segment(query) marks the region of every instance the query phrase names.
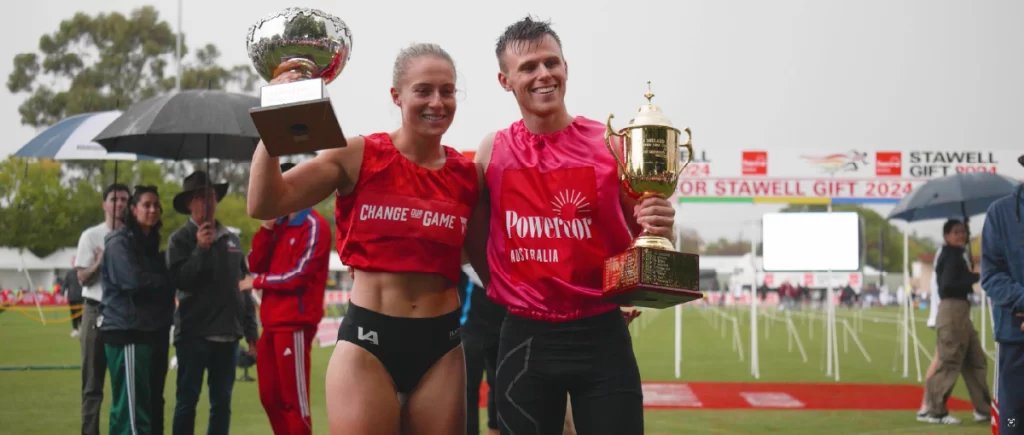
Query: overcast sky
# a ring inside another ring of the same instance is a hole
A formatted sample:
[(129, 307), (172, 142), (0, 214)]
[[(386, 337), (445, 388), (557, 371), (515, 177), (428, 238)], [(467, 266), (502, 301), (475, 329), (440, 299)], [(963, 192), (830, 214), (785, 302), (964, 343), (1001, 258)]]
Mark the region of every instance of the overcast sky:
[[(353, 30), (354, 45), (349, 66), (328, 88), (345, 131), (348, 135), (395, 129), (400, 119), (388, 96), (392, 63), (398, 50), (412, 42), (437, 42), (455, 57), (462, 95), (455, 121), (444, 141), (461, 149), (472, 148), (488, 131), (503, 128), (520, 118), (514, 98), (497, 85), (493, 43), (504, 27), (528, 13), (552, 20), (561, 37), (569, 66), (568, 103), (571, 112), (604, 121), (611, 111), (623, 126), (642, 102), (647, 79), (653, 82), (655, 101), (678, 127), (691, 127), (696, 150), (793, 149), (826, 153), (857, 149), (1023, 150), (1018, 127), (1024, 118), (1024, 59), (1024, 2), (931, 0), (809, 1), (568, 1), (472, 2), (468, 0), (357, 2), (306, 0), (301, 6), (319, 8), (342, 18)], [(41, 0), (19, 3), (17, 16), (0, 29), (0, 72), (6, 80), (14, 54), (37, 50), (39, 36), (52, 32), (75, 12), (128, 11), (146, 4), (154, 4), (173, 27), (177, 22), (178, 0), (107, 0), (101, 1)], [(192, 46), (210, 42), (220, 47), (227, 65), (246, 63), (245, 30), (258, 19), (292, 4), (266, 0), (239, 2), (183, 0), (183, 30)], [(696, 228), (707, 239), (749, 232), (749, 221), (778, 206), (685, 204), (679, 208), (682, 223)], [(17, 107), (25, 96), (12, 96), (4, 89), (0, 91), (0, 125), (8, 134), (0, 146), (0, 156), (12, 153), (37, 133), (20, 125)], [(919, 232), (938, 233), (939, 222), (914, 225)], [(875, 207), (884, 214), (890, 207)]]

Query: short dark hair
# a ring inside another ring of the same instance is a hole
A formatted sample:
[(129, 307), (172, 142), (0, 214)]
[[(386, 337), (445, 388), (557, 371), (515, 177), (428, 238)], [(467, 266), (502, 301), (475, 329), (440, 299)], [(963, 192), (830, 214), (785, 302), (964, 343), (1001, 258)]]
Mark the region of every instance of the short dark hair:
[(943, 226), (943, 235), (950, 234), (957, 225), (961, 225), (964, 223), (960, 220), (956, 219), (948, 219)]
[(112, 192), (125, 192), (130, 198), (131, 194), (131, 191), (127, 185), (122, 184), (118, 183), (115, 183), (110, 185), (104, 189), (102, 198), (105, 202)]
[(550, 35), (558, 44), (560, 48), (562, 44), (558, 35), (551, 27), (550, 21), (536, 21), (529, 15), (524, 18), (508, 26), (498, 39), (496, 45), (495, 53), (502, 71), (506, 69), (502, 59), (503, 54), (508, 47), (517, 43), (526, 42), (534, 42), (542, 38), (546, 35)]

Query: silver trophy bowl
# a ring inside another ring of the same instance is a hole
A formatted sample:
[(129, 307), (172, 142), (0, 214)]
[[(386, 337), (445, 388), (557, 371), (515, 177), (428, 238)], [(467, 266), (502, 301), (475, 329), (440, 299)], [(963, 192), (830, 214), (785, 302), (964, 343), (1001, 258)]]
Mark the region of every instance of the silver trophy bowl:
[(309, 78), (320, 78), (327, 84), (334, 80), (343, 70), (349, 59), (352, 46), (351, 29), (339, 18), (313, 8), (291, 7), (262, 19), (252, 26), (248, 31), (246, 44), (248, 55), (259, 75), (269, 82), (282, 72), (297, 68), (281, 66), (290, 60), (292, 66), (299, 65), (302, 72)]

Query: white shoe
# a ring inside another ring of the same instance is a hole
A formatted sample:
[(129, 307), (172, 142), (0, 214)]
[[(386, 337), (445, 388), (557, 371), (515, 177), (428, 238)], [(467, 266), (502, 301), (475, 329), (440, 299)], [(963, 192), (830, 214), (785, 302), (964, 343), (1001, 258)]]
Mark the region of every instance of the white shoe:
[(70, 334), (70, 337), (77, 337), (79, 336), (79, 332), (77, 329), (73, 329)]
[(948, 414), (940, 418), (938, 417), (927, 416), (925, 420), (926, 422), (935, 424), (939, 424), (954, 425), (961, 424), (961, 420), (960, 420)]
[(977, 411), (974, 411), (973, 414), (974, 421), (980, 423), (986, 422), (990, 422), (991, 420), (991, 416), (989, 415), (982, 414)]
[(174, 370), (177, 368), (177, 358), (176, 356), (171, 359), (170, 365), (169, 369)]

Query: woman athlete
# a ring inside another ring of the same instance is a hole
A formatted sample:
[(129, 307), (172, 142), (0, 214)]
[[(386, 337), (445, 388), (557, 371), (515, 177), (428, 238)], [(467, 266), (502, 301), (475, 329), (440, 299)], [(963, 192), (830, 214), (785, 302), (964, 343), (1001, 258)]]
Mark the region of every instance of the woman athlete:
[[(248, 202), (249, 215), (257, 219), (270, 219), (314, 205), (336, 190), (337, 244), (341, 260), (355, 270), (351, 298), (329, 366), (326, 380), (328, 420), (331, 434), (463, 434), (465, 430), (465, 366), (460, 334), (460, 303), (457, 288), (465, 228), (479, 196), (479, 180), (474, 163), (440, 141), (452, 122), (456, 108), (455, 65), (448, 53), (435, 44), (416, 44), (402, 51), (395, 60), (391, 97), (402, 113), (402, 125), (397, 131), (350, 138), (346, 148), (328, 150), (281, 175), (276, 158), (271, 158), (261, 143), (252, 161)], [(281, 84), (300, 77), (290, 71), (273, 80)]]

